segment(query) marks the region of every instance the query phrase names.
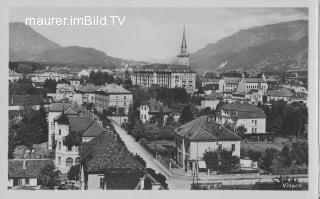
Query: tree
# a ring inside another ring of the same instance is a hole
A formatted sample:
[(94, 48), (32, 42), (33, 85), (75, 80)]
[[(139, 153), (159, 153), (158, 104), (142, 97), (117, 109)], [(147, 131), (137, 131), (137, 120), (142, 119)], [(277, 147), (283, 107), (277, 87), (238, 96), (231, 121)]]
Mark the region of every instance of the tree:
[(55, 166), (53, 163), (51, 163), (45, 166), (40, 170), (40, 174), (38, 178), (39, 184), (42, 186), (48, 187), (50, 189), (54, 189), (54, 186), (58, 186), (59, 184), (59, 177), (60, 171), (55, 169), (57, 168)]
[(247, 129), (242, 125), (238, 126), (236, 129), (236, 133), (242, 136), (243, 135), (247, 132)]
[(218, 169), (219, 162), (219, 158), (218, 151), (207, 151), (207, 149), (203, 155), (203, 159), (206, 163), (207, 168), (211, 170), (217, 171)]
[(248, 157), (252, 160), (254, 161), (258, 161), (261, 157), (262, 155), (260, 151), (256, 151), (249, 149), (248, 153)]
[(183, 124), (188, 122), (194, 119), (193, 116), (193, 114), (191, 110), (190, 106), (185, 106), (183, 110), (182, 111), (179, 121), (179, 122)]
[(137, 141), (141, 138), (144, 137), (145, 133), (145, 129), (144, 125), (140, 120), (136, 119), (132, 130), (131, 133), (136, 139)]
[(46, 79), (44, 83), (43, 87), (46, 91), (48, 93), (56, 93), (56, 89), (57, 83), (55, 80), (50, 78), (51, 79)]
[(275, 158), (278, 154), (279, 153), (276, 149), (272, 148), (268, 148), (267, 150), (266, 148), (265, 155), (262, 159), (261, 164), (260, 166), (266, 170), (270, 172), (272, 171), (271, 168), (272, 165)]
[(167, 119), (166, 121), (166, 125), (174, 125), (175, 124), (175, 120), (172, 114), (170, 114)]
[(67, 174), (68, 179), (71, 180), (79, 181), (80, 179), (80, 165), (76, 165), (71, 167), (70, 168)]
[(18, 125), (13, 124), (13, 122), (9, 122), (9, 129), (8, 146), (8, 157), (9, 159), (14, 158), (13, 155), (14, 150), (21, 142), (18, 137)]

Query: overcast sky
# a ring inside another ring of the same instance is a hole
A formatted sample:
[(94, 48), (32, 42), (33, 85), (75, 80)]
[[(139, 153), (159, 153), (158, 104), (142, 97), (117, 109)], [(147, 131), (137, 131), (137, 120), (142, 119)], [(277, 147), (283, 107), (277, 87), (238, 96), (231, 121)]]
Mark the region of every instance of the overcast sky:
[(10, 22), (16, 21), (25, 22), (25, 17), (82, 17), (86, 15), (91, 16), (104, 16), (119, 15), (120, 17), (127, 16), (123, 26), (46, 26), (32, 26), (33, 29), (49, 39), (63, 46), (69, 46), (74, 45), (86, 47), (91, 47), (102, 51), (111, 56), (137, 60), (144, 60), (149, 61), (153, 59), (164, 59), (175, 55), (178, 53), (182, 35), (183, 26), (186, 26), (187, 42), (189, 52), (193, 52), (204, 47), (208, 44), (230, 35), (242, 29), (246, 29), (255, 26), (308, 18), (308, 12), (306, 8), (10, 8)]

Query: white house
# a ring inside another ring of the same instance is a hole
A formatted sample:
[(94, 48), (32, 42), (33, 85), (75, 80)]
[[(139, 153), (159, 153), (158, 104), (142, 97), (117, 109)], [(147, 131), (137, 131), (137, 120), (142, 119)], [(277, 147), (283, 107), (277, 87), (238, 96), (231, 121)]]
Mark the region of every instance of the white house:
[(290, 91), (291, 90), (286, 89), (283, 89), (279, 90), (268, 90), (266, 94), (267, 96), (267, 100), (268, 102), (273, 101), (277, 101), (282, 100), (286, 102), (287, 102), (291, 99), (289, 98), (295, 94)]
[(245, 133), (247, 134), (252, 133), (265, 133), (266, 131), (266, 116), (263, 110), (259, 108), (255, 105), (242, 101), (238, 101), (228, 104), (227, 104), (221, 107), (220, 112), (216, 119), (220, 124), (230, 123), (235, 125), (235, 129), (240, 126), (244, 126), (247, 130)]
[[(106, 130), (90, 117), (82, 117), (73, 115), (73, 116), (62, 113), (59, 117), (55, 119), (54, 135), (56, 141), (55, 158), (55, 163), (57, 168), (63, 173), (68, 172), (71, 166), (75, 165), (80, 164), (80, 160), (79, 155), (78, 148), (81, 142), (87, 142), (101, 134), (106, 132)], [(71, 133), (73, 133), (80, 138), (77, 144), (69, 145), (65, 143), (66, 137)]]
[(240, 157), (240, 142), (242, 138), (226, 128), (222, 125), (214, 121), (211, 117), (207, 116), (202, 116), (175, 129), (176, 136), (177, 162), (181, 164), (189, 170), (189, 169), (193, 170), (195, 161), (201, 161), (206, 150), (220, 150), (224, 149), (232, 151), (234, 156)]
[(164, 118), (169, 116), (168, 115), (173, 111), (170, 108), (164, 105), (162, 104), (164, 103), (159, 102), (154, 99), (151, 99), (149, 100), (141, 103), (139, 110), (140, 108), (140, 120), (144, 123), (149, 121), (153, 116), (158, 115), (163, 115)]
[(77, 76), (81, 78), (82, 77), (89, 77), (91, 71), (84, 69), (80, 71)]

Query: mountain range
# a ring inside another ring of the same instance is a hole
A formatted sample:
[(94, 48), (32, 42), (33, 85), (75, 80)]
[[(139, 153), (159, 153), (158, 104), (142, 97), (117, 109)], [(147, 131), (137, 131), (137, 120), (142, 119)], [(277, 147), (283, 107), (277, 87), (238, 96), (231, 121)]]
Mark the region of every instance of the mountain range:
[(24, 61), (41, 62), (60, 63), (74, 65), (95, 65), (111, 67), (122, 66), (127, 64), (132, 65), (139, 65), (146, 64), (146, 62), (140, 61), (127, 60), (119, 58), (112, 57), (107, 55), (102, 51), (97, 50), (93, 48), (88, 48), (77, 46), (71, 46), (63, 47), (56, 43), (46, 38), (28, 26), (23, 23), (19, 22), (9, 23), (9, 61)]
[(293, 21), (254, 27), (246, 30), (241, 30), (234, 34), (228, 37), (226, 37), (195, 52), (190, 54), (190, 65), (192, 69), (198, 72), (213, 71), (224, 71), (233, 70), (258, 72), (263, 71), (277, 71), (300, 70), (306, 70), (308, 65), (308, 21), (304, 20), (299, 20)]
[[(292, 21), (253, 27), (245, 30), (241, 30), (230, 36), (224, 38), (214, 43), (210, 43), (203, 48), (190, 54), (190, 65), (193, 70), (199, 73), (207, 71), (219, 72), (232, 70), (253, 72), (272, 71), (307, 70), (308, 64), (308, 21), (304, 20)], [(60, 63), (74, 65), (94, 65), (114, 67), (127, 65), (140, 65), (147, 64), (147, 62), (141, 61), (126, 60), (109, 56), (102, 51), (97, 50), (93, 48), (88, 48), (77, 46), (73, 46), (63, 47), (56, 43), (46, 38), (23, 23), (17, 22), (9, 24), (9, 54), (10, 61), (24, 61), (43, 62)], [(166, 59), (165, 62), (176, 63), (178, 58), (171, 58), (171, 62)]]

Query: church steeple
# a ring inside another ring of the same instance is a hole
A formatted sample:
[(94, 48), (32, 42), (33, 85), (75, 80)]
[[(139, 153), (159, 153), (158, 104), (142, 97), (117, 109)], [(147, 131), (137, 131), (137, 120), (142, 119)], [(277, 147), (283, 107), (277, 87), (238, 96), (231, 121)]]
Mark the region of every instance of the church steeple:
[(181, 65), (189, 66), (189, 55), (187, 51), (186, 36), (185, 30), (185, 26), (184, 25), (183, 30), (182, 41), (180, 49), (180, 54), (178, 56), (178, 64)]
[(183, 35), (182, 40), (181, 49), (180, 53), (182, 54), (186, 53), (187, 48), (186, 41), (185, 31), (185, 27), (184, 25), (183, 31)]

